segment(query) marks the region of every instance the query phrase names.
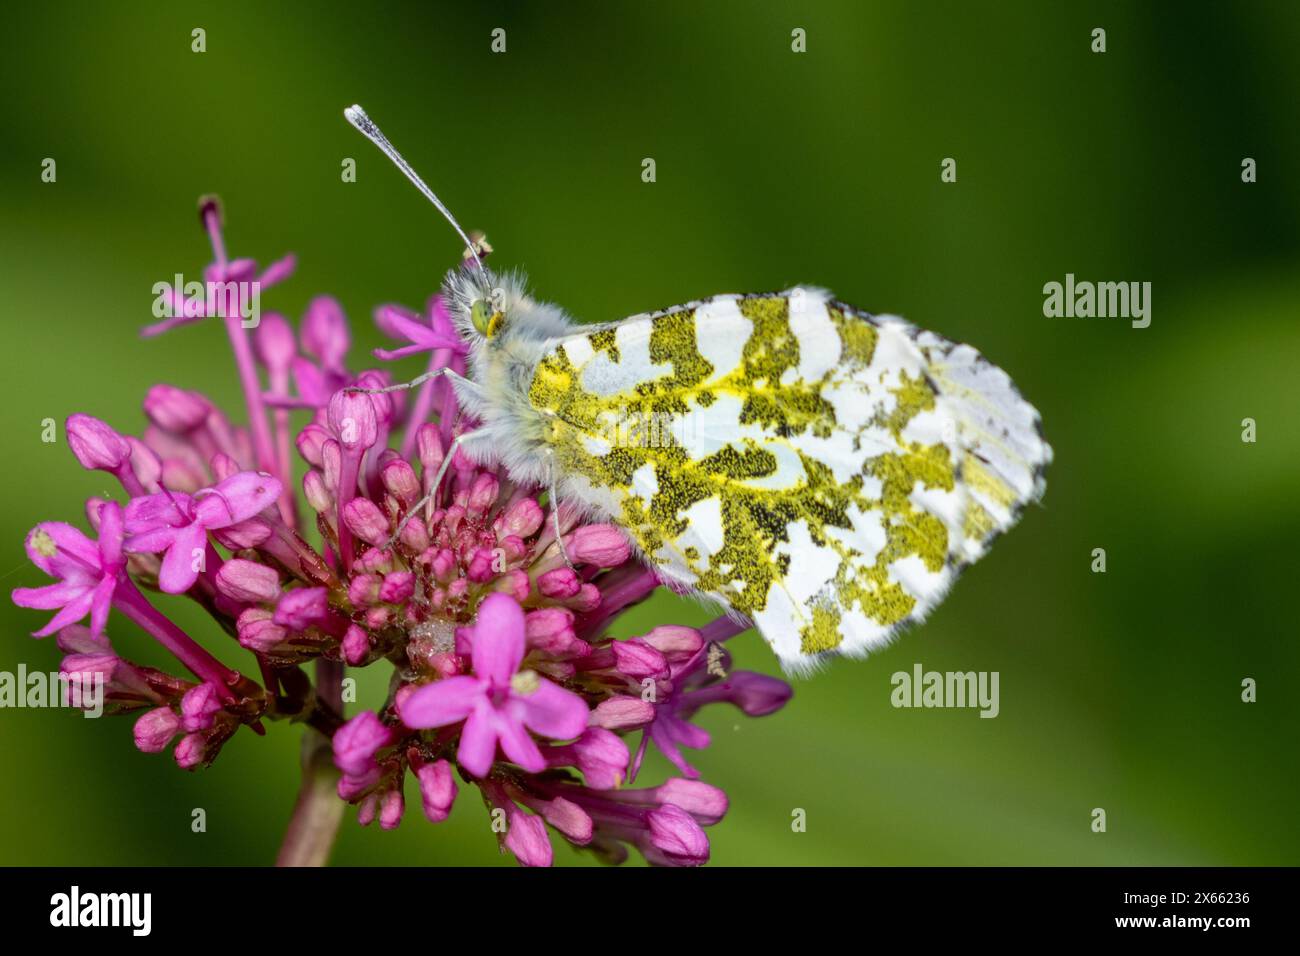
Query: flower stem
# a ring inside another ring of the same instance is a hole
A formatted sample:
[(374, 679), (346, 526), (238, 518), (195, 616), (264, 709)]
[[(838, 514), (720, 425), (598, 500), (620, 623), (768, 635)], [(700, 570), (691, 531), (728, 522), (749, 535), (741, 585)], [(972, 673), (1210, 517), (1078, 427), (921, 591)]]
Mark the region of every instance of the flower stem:
[(303, 739), (303, 777), (299, 794), (276, 860), (278, 867), (321, 867), (327, 863), (346, 806), (337, 794), (338, 770), (333, 766), (330, 740), (313, 729), (308, 728)]
[(227, 703), (237, 700), (230, 685), (238, 679), (238, 675), (221, 663), (168, 618), (151, 605), (124, 572), (119, 578), (113, 601), (117, 608), (157, 640), (200, 679), (214, 684)]
[[(261, 394), (261, 388), (250, 344), (241, 317), (237, 314), (233, 316), (226, 315), (224, 320), (234, 355), (237, 370), (245, 396), (246, 406), (259, 469), (272, 474), (279, 474), (279, 468)], [(284, 488), (288, 488), (291, 482), (287, 476), (282, 476)]]
[[(333, 751), (331, 739), (310, 726), (303, 737), (303, 780), (276, 862), (280, 867), (321, 866), (327, 864), (346, 805), (337, 795), (339, 772), (333, 763)], [(342, 718), (342, 663), (317, 660), (317, 707), (329, 711), (338, 718)]]
[(344, 508), (356, 495), (357, 482), (360, 468), (360, 458), (365, 453), (346, 448), (342, 450), (340, 474), (338, 482), (336, 505), (336, 520), (342, 571), (346, 572), (350, 570), (354, 555), (352, 534), (344, 519)]
[[(427, 419), (435, 404), (435, 390), (443, 380), (442, 376), (426, 380), (421, 386), (406, 425), (400, 451), (401, 457), (409, 459), (415, 450), (418, 429)], [(427, 371), (431, 373), (446, 364), (451, 355), (451, 351), (446, 349), (432, 351)]]

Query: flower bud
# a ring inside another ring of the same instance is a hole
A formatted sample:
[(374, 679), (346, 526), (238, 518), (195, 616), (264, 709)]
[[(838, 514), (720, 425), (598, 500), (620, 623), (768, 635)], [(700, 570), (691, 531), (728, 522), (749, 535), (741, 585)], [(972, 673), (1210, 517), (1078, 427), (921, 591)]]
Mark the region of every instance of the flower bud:
[(162, 474), (162, 462), (158, 455), (146, 444), (133, 436), (127, 436), (126, 439), (131, 449), (130, 466), (134, 475), (146, 492), (154, 492), (158, 490)]
[(331, 439), (330, 431), (323, 426), (315, 423), (309, 423), (299, 432), (295, 440), (296, 446), (301, 456), (310, 464), (317, 468), (323, 467), (322, 447), (325, 442)]
[(149, 389), (144, 400), (144, 411), (153, 423), (164, 430), (179, 434), (184, 434), (202, 425), (206, 420), (211, 407), (210, 402), (198, 393), (188, 391), (165, 384), (158, 384)]
[(500, 487), (500, 483), (496, 476), (488, 472), (479, 473), (467, 496), (466, 507), (467, 513), (472, 516), (477, 517), (485, 513), (497, 499)]
[(288, 368), (297, 354), (292, 327), (288, 321), (280, 314), (273, 312), (262, 314), (253, 336), (254, 348), (260, 362), (270, 371), (284, 373)]
[(174, 758), (179, 767), (186, 770), (193, 769), (201, 764), (205, 759), (207, 748), (207, 742), (203, 733), (195, 732), (183, 736), (173, 752)]
[(522, 538), (530, 537), (541, 528), (546, 514), (533, 498), (523, 498), (512, 505), (505, 511), (502, 521), (501, 532), (505, 535), (512, 535)]
[(270, 603), (280, 595), (279, 572), (263, 564), (245, 559), (230, 559), (223, 564), (216, 575), (216, 586), (221, 593), (233, 600), (248, 603)]
[(368, 633), (356, 624), (350, 624), (341, 643), (341, 649), (345, 662), (351, 666), (361, 666), (365, 661), (370, 649)]
[(623, 640), (614, 640), (610, 645), (617, 670), (629, 677), (639, 680), (647, 678), (666, 678), (669, 673), (668, 662), (659, 651), (637, 638)]
[(328, 406), (328, 419), (331, 432), (344, 450), (356, 454), (374, 445), (378, 437), (378, 425), (374, 405), (368, 394), (340, 389), (331, 396)]
[(146, 753), (159, 753), (166, 748), (179, 730), (181, 721), (170, 707), (162, 706), (147, 711), (138, 718), (133, 729), (134, 742), (139, 750)]
[(381, 482), (387, 491), (408, 507), (421, 498), (421, 487), (418, 477), (410, 464), (401, 458), (395, 458), (385, 462), (380, 471)]
[(384, 794), (381, 800), (379, 815), (381, 829), (388, 830), (394, 829), (399, 825), (404, 813), (405, 806), (403, 792), (399, 789), (393, 789)]
[(649, 813), (648, 820), (651, 844), (665, 856), (664, 862), (686, 866), (697, 866), (707, 862), (710, 850), (708, 840), (700, 826), (689, 813), (671, 804), (667, 804)]
[(616, 695), (602, 702), (593, 710), (589, 719), (590, 725), (613, 731), (627, 730), (646, 725), (655, 719), (656, 713), (654, 705), (639, 698), (622, 695)]
[(456, 797), (458, 789), (452, 775), (451, 766), (447, 760), (440, 760), (434, 763), (427, 763), (419, 767), (416, 771), (424, 813), (430, 822), (437, 823), (446, 820)]
[(522, 865), (533, 867), (548, 867), (552, 864), (553, 852), (545, 823), (539, 815), (525, 814), (512, 803), (506, 808), (507, 816), (507, 832), (503, 842), (506, 848), (511, 851)]
[(73, 414), (66, 419), (65, 427), (69, 447), (83, 468), (90, 470), (102, 470), (114, 472), (130, 459), (132, 452), (131, 445), (122, 436), (101, 420), (85, 414)]
[(392, 744), (397, 737), (393, 729), (383, 724), (373, 712), (362, 711), (342, 725), (335, 733), (333, 740), (334, 763), (343, 773), (360, 777), (374, 766), (376, 752)]
[(298, 588), (284, 593), (279, 600), (273, 616), (275, 624), (293, 631), (300, 631), (312, 625), (324, 622), (328, 614), (328, 593), (326, 587)]
[(575, 596), (580, 592), (582, 582), (574, 572), (565, 566), (547, 572), (539, 576), (537, 583), (539, 589), (544, 596), (556, 600), (561, 600)]
[(683, 663), (690, 660), (698, 653), (704, 642), (697, 629), (676, 625), (661, 625), (639, 639), (659, 651), (669, 663)]
[(286, 628), (274, 622), (273, 612), (259, 608), (249, 608), (240, 614), (237, 623), (238, 642), (243, 646), (258, 653), (270, 654), (283, 644), (287, 636)]
[(301, 333), (304, 349), (319, 360), (323, 367), (330, 370), (342, 370), (344, 359), (350, 347), (350, 338), (347, 322), (342, 309), (337, 301), (327, 296), (318, 296), (311, 301), (302, 323)]
[(724, 791), (703, 781), (674, 777), (650, 791), (659, 802), (676, 806), (691, 814), (702, 825), (713, 825), (720, 821), (728, 810), (728, 798)]
[(625, 534), (613, 525), (599, 524), (579, 527), (564, 537), (565, 550), (572, 562), (590, 564), (603, 568), (612, 568), (627, 562), (631, 555), (631, 547)]
[(216, 714), (221, 711), (222, 705), (218, 695), (218, 689), (213, 683), (203, 683), (191, 689), (181, 699), (181, 725), (183, 730), (190, 732), (206, 730), (211, 728)]
[(413, 596), (415, 584), (414, 573), (407, 571), (396, 571), (385, 575), (380, 593), (380, 598), (384, 603), (402, 605)]
[(353, 498), (343, 507), (343, 519), (349, 529), (360, 539), (372, 545), (378, 546), (386, 542), (390, 533), (390, 523), (387, 517), (374, 502), (366, 498)]

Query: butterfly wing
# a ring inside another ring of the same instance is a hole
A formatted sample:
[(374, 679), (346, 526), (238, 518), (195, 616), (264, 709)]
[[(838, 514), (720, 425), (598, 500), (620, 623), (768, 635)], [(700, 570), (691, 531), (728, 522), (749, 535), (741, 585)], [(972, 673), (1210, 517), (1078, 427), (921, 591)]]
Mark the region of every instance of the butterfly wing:
[(1025, 504), (1041, 496), (1051, 451), (1040, 435), (1038, 414), (1019, 394), (1007, 375), (973, 350), (892, 317), (872, 317), (815, 289), (797, 288), (781, 294), (718, 297), (589, 329), (556, 341), (539, 364), (530, 386), (529, 403), (547, 418), (563, 496), (584, 502), (618, 521), (660, 573), (752, 621), (789, 671), (807, 670), (829, 654), (863, 655), (938, 603), (961, 568), (981, 557), (994, 537), (1014, 524)]

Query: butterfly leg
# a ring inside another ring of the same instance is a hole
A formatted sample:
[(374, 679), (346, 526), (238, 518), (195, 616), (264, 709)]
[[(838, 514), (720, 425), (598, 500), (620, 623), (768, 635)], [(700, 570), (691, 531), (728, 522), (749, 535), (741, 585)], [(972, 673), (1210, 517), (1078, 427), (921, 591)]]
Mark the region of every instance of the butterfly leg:
[(437, 369), (426, 372), (408, 382), (380, 388), (363, 388), (355, 386), (348, 386), (344, 391), (357, 393), (372, 394), (379, 394), (412, 389), (432, 379), (445, 376), (477, 392), (478, 388), (476, 383), (447, 366), (443, 366)]
[(554, 460), (554, 451), (547, 449), (549, 465), (549, 497), (557, 546), (567, 567), (576, 573), (576, 568), (569, 557), (565, 548), (561, 530), (559, 511), (559, 501), (557, 492), (556, 471)]
[(452, 439), (427, 493), (414, 506), (409, 509), (393, 534), (385, 544), (385, 549), (390, 549), (397, 542), (408, 523), (435, 497), (442, 482), (458, 451), (463, 444), (477, 439), (487, 434), (478, 430), (458, 434)]

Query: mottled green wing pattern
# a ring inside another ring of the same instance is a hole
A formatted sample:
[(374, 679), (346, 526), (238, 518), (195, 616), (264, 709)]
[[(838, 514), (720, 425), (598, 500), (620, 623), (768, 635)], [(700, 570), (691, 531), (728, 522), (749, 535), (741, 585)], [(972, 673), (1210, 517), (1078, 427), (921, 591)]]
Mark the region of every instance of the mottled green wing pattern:
[(961, 567), (980, 556), (993, 536), (1013, 524), (1024, 504), (1041, 494), (1050, 450), (1039, 435), (1037, 415), (1001, 371), (974, 352), (894, 318), (867, 316), (815, 289), (797, 288), (781, 294), (719, 297), (574, 334), (557, 342), (535, 370), (528, 400), (547, 416), (562, 492), (611, 515), (664, 577), (723, 603), (755, 624), (788, 669), (805, 669), (826, 653), (864, 654), (938, 602)]

